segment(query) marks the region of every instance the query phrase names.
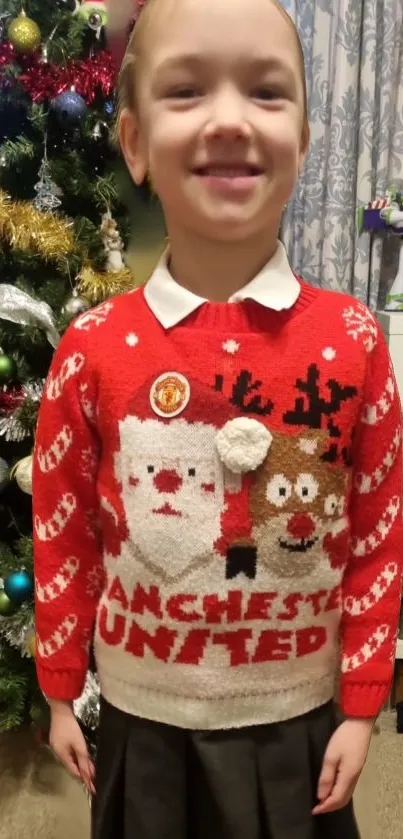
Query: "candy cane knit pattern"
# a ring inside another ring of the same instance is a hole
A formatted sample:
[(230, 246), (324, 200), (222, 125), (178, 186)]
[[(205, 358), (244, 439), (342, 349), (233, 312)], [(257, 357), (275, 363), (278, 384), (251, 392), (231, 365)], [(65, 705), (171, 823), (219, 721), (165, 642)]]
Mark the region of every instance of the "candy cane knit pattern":
[(301, 281), (301, 294), (292, 308), (278, 313), (251, 301), (227, 304), (206, 303), (175, 326), (165, 330), (148, 306), (143, 290), (122, 295), (79, 317), (57, 347), (41, 406), (34, 457), (34, 524), (36, 595), (37, 666), (40, 685), (47, 696), (68, 700), (79, 696), (84, 684), (92, 634), (102, 693), (108, 701), (124, 711), (182, 727), (214, 729), (272, 722), (303, 714), (331, 699), (339, 675), (342, 710), (352, 716), (376, 716), (387, 697), (391, 681), (400, 605), (403, 552), (402, 517), (402, 426), (399, 396), (386, 344), (376, 320), (366, 307), (347, 296), (311, 288)]

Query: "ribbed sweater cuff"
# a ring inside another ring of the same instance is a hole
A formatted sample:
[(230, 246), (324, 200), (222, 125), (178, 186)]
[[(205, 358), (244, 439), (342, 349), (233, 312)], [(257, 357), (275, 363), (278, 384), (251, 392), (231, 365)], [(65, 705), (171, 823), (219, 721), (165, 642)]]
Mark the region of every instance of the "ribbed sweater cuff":
[(387, 683), (350, 683), (341, 684), (340, 697), (340, 705), (344, 716), (366, 718), (377, 717), (387, 700), (390, 692), (391, 685)]
[(50, 699), (55, 699), (65, 701), (71, 701), (77, 699), (81, 694), (85, 685), (86, 672), (81, 670), (59, 671), (54, 671), (45, 667), (39, 662), (37, 662), (37, 672), (39, 684), (43, 693)]

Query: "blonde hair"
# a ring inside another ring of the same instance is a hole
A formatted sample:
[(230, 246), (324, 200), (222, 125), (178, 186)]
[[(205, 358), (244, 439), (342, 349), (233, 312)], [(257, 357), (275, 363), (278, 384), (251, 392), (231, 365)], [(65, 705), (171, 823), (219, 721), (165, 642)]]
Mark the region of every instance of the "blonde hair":
[[(140, 13), (125, 53), (119, 75), (117, 87), (118, 104), (117, 117), (117, 128), (118, 128), (121, 112), (127, 108), (136, 113), (138, 101), (137, 97), (139, 76), (138, 70), (141, 65), (141, 60), (144, 54), (144, 46), (146, 42), (146, 36), (160, 10), (162, 2), (174, 4), (178, 0), (147, 0)], [(304, 125), (308, 124), (308, 102), (304, 53), (300, 37), (293, 21), (281, 4), (279, 0), (270, 0), (278, 9), (287, 21), (294, 34), (298, 49), (304, 100)]]

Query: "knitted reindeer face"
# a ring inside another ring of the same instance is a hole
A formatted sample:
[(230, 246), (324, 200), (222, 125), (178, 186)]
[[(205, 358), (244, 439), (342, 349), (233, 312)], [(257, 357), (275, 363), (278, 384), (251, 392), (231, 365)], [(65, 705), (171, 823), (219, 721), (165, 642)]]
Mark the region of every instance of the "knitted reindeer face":
[(340, 562), (339, 557), (345, 555), (348, 537), (347, 522), (344, 516), (346, 501), (346, 479), (343, 470), (329, 467), (322, 458), (328, 441), (327, 436), (317, 432), (310, 432), (300, 435), (273, 434), (273, 442), (267, 458), (258, 471), (251, 492), (251, 512), (253, 523), (253, 535), (258, 555), (258, 562), (266, 565), (280, 577), (302, 577), (310, 574), (319, 563), (325, 550), (332, 568), (339, 568)]

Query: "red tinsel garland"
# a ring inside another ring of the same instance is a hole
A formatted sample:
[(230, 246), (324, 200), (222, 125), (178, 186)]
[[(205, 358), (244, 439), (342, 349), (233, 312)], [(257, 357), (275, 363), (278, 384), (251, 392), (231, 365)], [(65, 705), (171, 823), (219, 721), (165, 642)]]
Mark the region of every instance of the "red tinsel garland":
[(39, 103), (54, 98), (72, 87), (83, 97), (88, 105), (92, 104), (98, 92), (106, 98), (110, 95), (116, 82), (116, 72), (111, 55), (104, 51), (86, 60), (72, 60), (67, 62), (65, 66), (42, 62), (37, 56), (32, 58), (30, 67), (18, 77), (18, 82), (35, 102)]
[(6, 413), (11, 412), (20, 407), (21, 407), (25, 400), (26, 396), (21, 385), (10, 390), (0, 390), (0, 413)]
[(0, 68), (12, 63), (15, 59), (16, 54), (13, 45), (9, 42), (4, 42), (0, 43)]

